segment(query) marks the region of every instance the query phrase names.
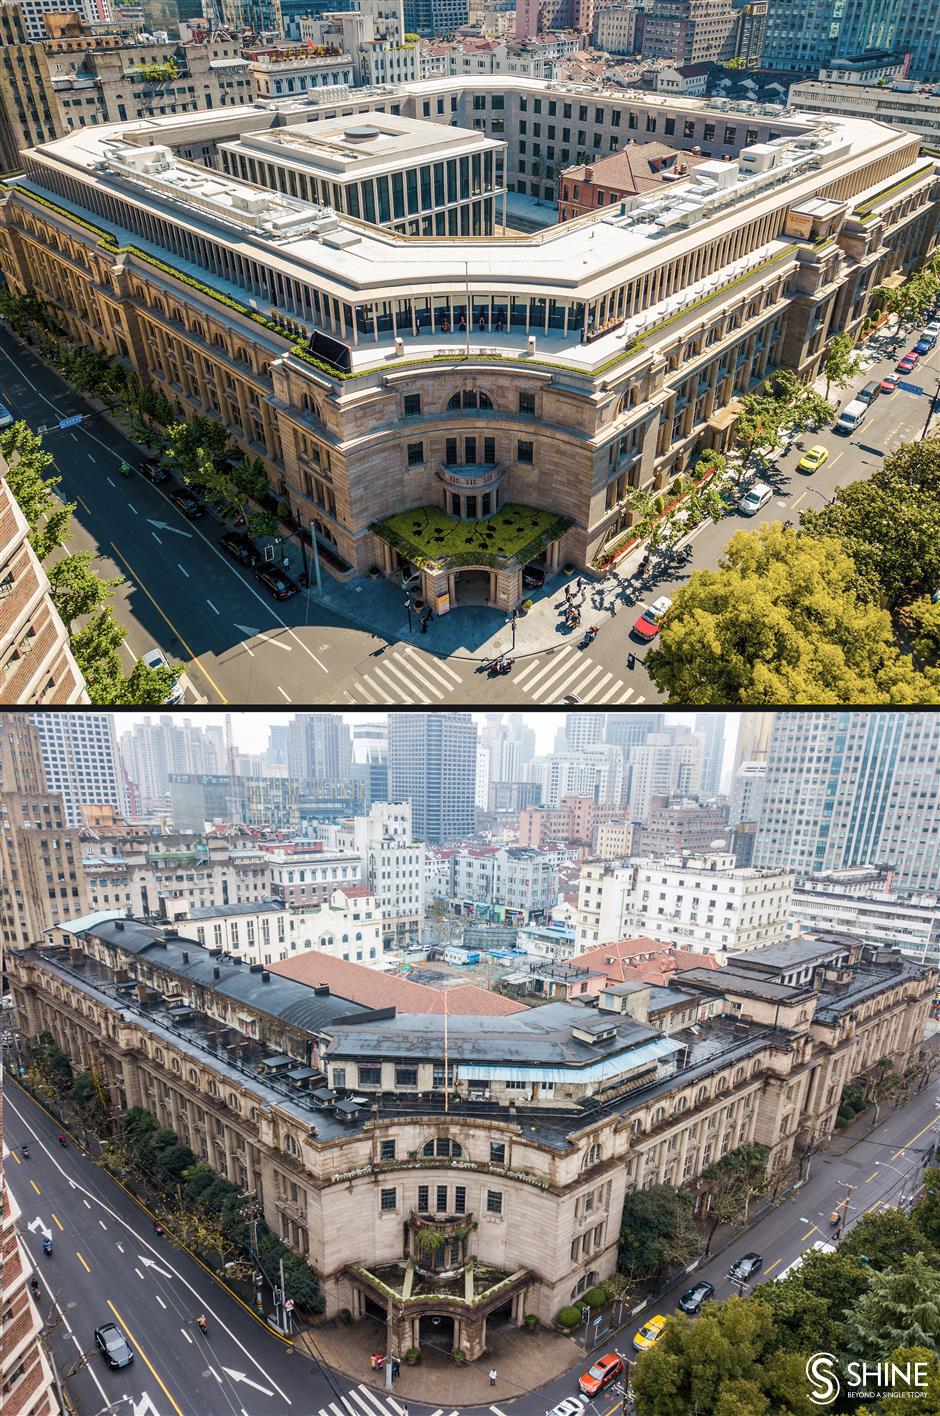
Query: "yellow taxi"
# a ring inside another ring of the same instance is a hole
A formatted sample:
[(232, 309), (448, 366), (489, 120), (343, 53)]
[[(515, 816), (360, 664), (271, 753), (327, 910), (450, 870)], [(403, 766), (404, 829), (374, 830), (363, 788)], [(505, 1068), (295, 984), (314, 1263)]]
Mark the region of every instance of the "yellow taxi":
[(635, 1351), (642, 1352), (649, 1350), (662, 1336), (668, 1319), (660, 1314), (649, 1320), (637, 1333), (633, 1339), (633, 1346)]
[(798, 470), (809, 473), (817, 471), (828, 459), (830, 451), (822, 444), (810, 447), (798, 463)]

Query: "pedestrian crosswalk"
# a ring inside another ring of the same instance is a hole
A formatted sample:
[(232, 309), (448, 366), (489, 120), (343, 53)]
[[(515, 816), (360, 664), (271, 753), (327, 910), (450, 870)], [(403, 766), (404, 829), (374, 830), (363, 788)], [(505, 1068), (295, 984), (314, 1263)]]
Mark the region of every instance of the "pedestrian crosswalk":
[(418, 705), (438, 702), (453, 696), (462, 683), (461, 676), (445, 661), (420, 652), (410, 644), (397, 644), (387, 649), (383, 654), (372, 659), (356, 681), (342, 690), (346, 701), (384, 707), (391, 703)]
[(536, 657), (513, 674), (513, 684), (526, 696), (540, 703), (559, 702), (566, 694), (575, 694), (585, 702), (606, 704), (614, 706), (630, 702), (635, 705), (645, 702), (645, 695), (636, 696), (635, 687), (626, 687), (623, 679), (615, 677), (615, 673), (594, 662), (574, 646), (566, 646), (547, 659)]
[[(406, 1403), (386, 1393), (380, 1393), (361, 1383), (358, 1387), (349, 1390), (344, 1394), (337, 1394), (337, 1399), (328, 1403), (319, 1410), (318, 1416), (407, 1416), (408, 1408)], [(441, 1406), (430, 1416), (460, 1416), (459, 1410), (455, 1409), (448, 1412), (447, 1408)], [(497, 1408), (490, 1407), (491, 1412), (497, 1413)]]

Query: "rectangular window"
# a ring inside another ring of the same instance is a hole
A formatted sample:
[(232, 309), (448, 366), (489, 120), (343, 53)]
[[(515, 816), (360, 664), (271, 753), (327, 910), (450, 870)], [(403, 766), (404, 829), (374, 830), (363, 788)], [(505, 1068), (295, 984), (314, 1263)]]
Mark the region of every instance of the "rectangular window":
[(381, 1065), (359, 1065), (358, 1070), (359, 1086), (381, 1086)]
[(492, 466), (496, 461), (496, 447), (495, 438), (491, 437), (484, 437), (484, 450), (483, 461), (485, 465)]
[(396, 1188), (389, 1188), (380, 1190), (380, 1207), (383, 1212), (394, 1211), (396, 1207)]
[(407, 461), (409, 466), (417, 466), (424, 464), (424, 446), (422, 442), (417, 442), (407, 444)]
[(457, 465), (458, 458), (457, 447), (457, 438), (447, 438), (445, 442), (445, 465)]
[(417, 1191), (417, 1203), (416, 1208), (419, 1213), (425, 1213), (429, 1212), (429, 1187), (426, 1185), (420, 1185)]
[(534, 460), (534, 444), (530, 441), (519, 441), (517, 444), (517, 460), (519, 463), (532, 464)]
[(466, 1188), (458, 1185), (455, 1189), (454, 1213), (462, 1214), (466, 1212)]
[(520, 392), (519, 397), (519, 412), (523, 414), (535, 415), (535, 397), (534, 393), (528, 392)]
[(491, 1142), (490, 1147), (490, 1163), (501, 1166), (505, 1164), (506, 1156), (506, 1148), (504, 1143), (499, 1143)]
[(448, 1187), (445, 1185), (440, 1185), (436, 1187), (436, 1204), (435, 1208), (437, 1213), (446, 1213), (448, 1208)]
[(395, 1081), (396, 1087), (417, 1087), (418, 1081), (418, 1072), (417, 1067), (405, 1066), (396, 1066), (395, 1077)]
[(486, 1208), (488, 1213), (498, 1214), (502, 1214), (503, 1210), (503, 1197), (501, 1192), (490, 1190), (487, 1194)]
[(380, 1142), (380, 1161), (395, 1161), (396, 1145), (395, 1140), (384, 1140)]
[(405, 394), (403, 400), (403, 411), (405, 417), (414, 416), (421, 414), (421, 398), (420, 394)]

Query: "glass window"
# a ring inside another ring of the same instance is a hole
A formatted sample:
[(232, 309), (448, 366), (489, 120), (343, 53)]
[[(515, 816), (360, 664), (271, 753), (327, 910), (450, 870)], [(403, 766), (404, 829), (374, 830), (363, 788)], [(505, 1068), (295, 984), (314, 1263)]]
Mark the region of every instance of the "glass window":
[(501, 1192), (490, 1190), (487, 1193), (486, 1209), (488, 1213), (501, 1214), (503, 1211), (503, 1197)]
[(519, 413), (530, 415), (535, 415), (535, 395), (531, 392), (520, 392), (519, 397)]
[(435, 1203), (436, 1212), (443, 1213), (447, 1211), (448, 1207), (448, 1187), (445, 1185), (440, 1185), (436, 1187), (436, 1205)]
[(417, 1067), (409, 1066), (396, 1066), (395, 1079), (396, 1087), (417, 1087), (418, 1079)]
[(456, 438), (447, 438), (445, 442), (445, 464), (452, 466), (457, 465), (458, 459), (458, 454), (457, 450), (458, 444)]
[(394, 1211), (396, 1207), (396, 1188), (388, 1188), (380, 1190), (380, 1206), (382, 1211)]
[(403, 405), (404, 417), (420, 415), (421, 411), (421, 398), (420, 394), (404, 394)]
[(530, 441), (519, 441), (517, 444), (517, 461), (521, 463), (532, 464), (534, 460), (534, 444)]
[(407, 444), (407, 462), (408, 466), (418, 466), (424, 464), (424, 447), (423, 442), (416, 442)]
[(376, 179), (376, 184), (378, 196), (378, 217), (380, 225), (391, 221), (391, 213), (389, 195), (389, 185), (387, 176), (383, 175)]
[(380, 1142), (380, 1161), (391, 1161), (395, 1160), (396, 1144), (395, 1140), (384, 1140)]
[(506, 1147), (504, 1143), (499, 1143), (491, 1142), (490, 1147), (490, 1163), (497, 1165), (504, 1165), (506, 1158)]

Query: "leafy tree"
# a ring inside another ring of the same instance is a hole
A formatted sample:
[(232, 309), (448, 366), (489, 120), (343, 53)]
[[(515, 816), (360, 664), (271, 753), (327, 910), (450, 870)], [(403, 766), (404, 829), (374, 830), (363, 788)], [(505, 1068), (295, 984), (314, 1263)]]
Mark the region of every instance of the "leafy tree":
[(862, 1255), (866, 1258), (871, 1269), (877, 1271), (896, 1268), (901, 1258), (919, 1252), (925, 1254), (934, 1264), (940, 1264), (940, 1254), (928, 1240), (917, 1222), (912, 1216), (895, 1209), (889, 1209), (876, 1213), (864, 1214), (840, 1242), (839, 1255), (861, 1262)]
[(656, 648), (647, 654), (646, 665), (654, 682), (675, 702), (699, 705), (910, 703), (940, 703), (940, 677), (933, 671), (921, 675), (893, 644), (889, 614), (859, 599), (857, 568), (836, 539), (816, 540), (772, 522), (753, 532), (738, 532), (730, 539), (717, 571), (698, 571), (676, 593)]
[(850, 1349), (860, 1356), (898, 1346), (923, 1346), (936, 1351), (940, 1342), (940, 1270), (922, 1253), (908, 1253), (892, 1268), (873, 1273), (868, 1290), (852, 1306), (847, 1315), (847, 1323)]
[(659, 1343), (639, 1358), (632, 1378), (638, 1416), (675, 1416), (679, 1413), (720, 1413), (724, 1416), (751, 1416), (807, 1416), (816, 1409), (808, 1400), (803, 1358), (779, 1351), (771, 1311), (760, 1302), (735, 1300), (707, 1306), (695, 1323), (680, 1315), (671, 1318)]
[(51, 1100), (65, 1096), (72, 1086), (74, 1078), (69, 1058), (57, 1045), (51, 1033), (41, 1032), (31, 1039), (28, 1049), (28, 1072), (33, 1088)]
[(222, 517), (244, 526), (250, 535), (275, 535), (280, 527), (276, 515), (259, 508), (258, 504), (271, 487), (259, 458), (243, 457), (233, 464), (221, 467), (208, 458), (202, 458), (200, 470), (193, 479), (206, 487), (209, 499)]
[(932, 1166), (924, 1171), (924, 1196), (911, 1210), (911, 1219), (928, 1244), (940, 1251), (940, 1168)]
[(828, 401), (831, 385), (842, 388), (861, 371), (861, 360), (854, 352), (853, 340), (849, 334), (843, 333), (835, 335), (828, 345), (822, 371), (826, 379), (825, 397)]
[(91, 564), (95, 558), (92, 552), (77, 552), (62, 558), (48, 568), (52, 598), (68, 632), (77, 618), (90, 614), (101, 606), (115, 588), (123, 583), (122, 578), (104, 579), (92, 571)]
[(632, 1192), (626, 1196), (621, 1220), (619, 1270), (632, 1281), (649, 1278), (663, 1270), (689, 1262), (699, 1251), (699, 1241), (693, 1218), (691, 1197), (688, 1192), (665, 1185), (653, 1185), (646, 1189)]
[(25, 422), (18, 421), (0, 433), (0, 453), (8, 464), (7, 483), (27, 522), (29, 541), (38, 559), (43, 562), (53, 549), (68, 538), (70, 521), (75, 503), (60, 504), (54, 490), (62, 482), (59, 476), (48, 477), (44, 475), (53, 462), (52, 456), (43, 449), (41, 439)]
[(750, 1201), (753, 1195), (767, 1189), (769, 1182), (767, 1171), (768, 1148), (761, 1145), (745, 1145), (737, 1148), (707, 1167), (695, 1181), (695, 1190), (704, 1202), (704, 1208), (711, 1223), (706, 1242), (705, 1253), (709, 1253), (714, 1234), (720, 1225), (746, 1219)]
[(833, 504), (818, 511), (808, 510), (801, 515), (801, 530), (812, 536), (837, 537), (855, 563), (864, 583), (862, 588), (869, 597), (880, 592), (890, 609), (906, 606), (940, 588), (940, 436), (905, 444), (889, 455), (866, 482), (854, 482), (837, 490)]
[[(911, 1346), (898, 1348), (889, 1354), (887, 1360), (901, 1367), (916, 1363), (922, 1364), (926, 1369), (927, 1383), (926, 1390), (907, 1405), (917, 1410), (918, 1416), (940, 1416), (940, 1358), (937, 1353), (924, 1347)], [(893, 1395), (887, 1394), (870, 1409), (874, 1416), (896, 1416), (899, 1408), (903, 1409), (902, 1403)]]
[(940, 601), (936, 602), (930, 597), (925, 596), (898, 611), (898, 621), (909, 641), (915, 659), (922, 668), (940, 663)]
[(92, 702), (96, 704), (120, 703), (124, 676), (121, 670), (117, 652), (126, 635), (126, 630), (115, 621), (112, 606), (106, 605), (72, 636), (71, 647), (76, 660), (84, 676)]
[(120, 691), (121, 696), (117, 701), (126, 706), (159, 706), (165, 703), (171, 692), (180, 669), (179, 665), (172, 664), (168, 667), (152, 668), (137, 659), (130, 674), (124, 681)]

